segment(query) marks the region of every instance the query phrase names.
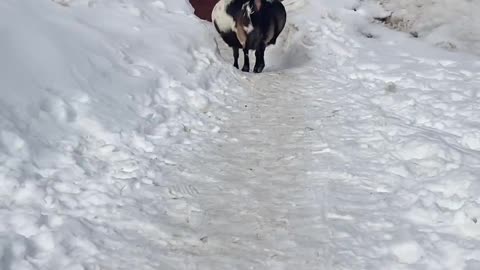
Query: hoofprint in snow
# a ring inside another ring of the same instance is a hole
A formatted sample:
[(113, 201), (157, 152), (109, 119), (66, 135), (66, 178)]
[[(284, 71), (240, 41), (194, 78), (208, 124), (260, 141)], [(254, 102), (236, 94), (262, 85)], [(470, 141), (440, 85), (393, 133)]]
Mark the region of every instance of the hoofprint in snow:
[(0, 270), (23, 269), (391, 269), (479, 269), (480, 259), (480, 110), (478, 105), (480, 78), (480, 57), (446, 52), (368, 22), (341, 1), (287, 1), (289, 24), (276, 46), (267, 49), (267, 66), (263, 75), (245, 74), (232, 69), (230, 51), (220, 42), (211, 26), (194, 18), (186, 1), (64, 1), (60, 4), (32, 1), (5, 1), (0, 4), (0, 21), (9, 26), (0, 45), (2, 94), (0, 120)]

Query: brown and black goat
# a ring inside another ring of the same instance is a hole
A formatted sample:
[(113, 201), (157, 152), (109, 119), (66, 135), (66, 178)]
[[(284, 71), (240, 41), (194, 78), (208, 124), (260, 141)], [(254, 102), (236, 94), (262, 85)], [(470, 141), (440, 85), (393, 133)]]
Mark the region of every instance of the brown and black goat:
[(264, 54), (267, 46), (275, 44), (278, 37), (284, 28), (286, 23), (286, 11), (280, 0), (220, 0), (215, 6), (212, 12), (212, 20), (216, 29), (219, 33), (224, 41), (233, 49), (234, 65), (238, 69), (239, 50), (242, 49), (244, 53), (244, 65), (241, 71), (250, 72), (249, 55), (249, 50), (255, 50), (256, 61), (253, 72), (257, 73), (261, 73), (265, 66)]

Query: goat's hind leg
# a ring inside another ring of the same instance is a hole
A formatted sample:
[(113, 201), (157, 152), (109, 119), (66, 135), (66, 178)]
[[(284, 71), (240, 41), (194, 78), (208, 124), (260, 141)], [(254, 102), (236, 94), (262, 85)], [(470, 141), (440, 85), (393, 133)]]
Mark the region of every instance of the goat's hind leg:
[(234, 62), (233, 66), (238, 69), (239, 69), (238, 61), (239, 55), (239, 48), (235, 47), (232, 47), (233, 52)]
[(254, 68), (254, 72), (257, 73), (261, 73), (265, 67), (264, 54), (266, 47), (266, 45), (262, 43), (255, 51), (256, 61)]
[(244, 55), (244, 67), (243, 65), (242, 71), (247, 72), (251, 71), (250, 70), (249, 55), (249, 50), (247, 49), (243, 49)]

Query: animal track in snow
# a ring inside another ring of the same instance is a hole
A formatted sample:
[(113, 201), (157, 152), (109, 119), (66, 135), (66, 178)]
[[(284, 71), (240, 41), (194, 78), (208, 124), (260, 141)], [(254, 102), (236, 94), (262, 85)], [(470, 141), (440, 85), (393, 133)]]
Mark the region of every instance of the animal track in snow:
[(168, 187), (168, 193), (176, 198), (180, 198), (185, 196), (189, 196), (191, 197), (200, 194), (198, 190), (195, 186), (191, 185), (187, 184), (189, 185), (176, 185)]
[(156, 8), (161, 9), (165, 9), (166, 7), (164, 2), (160, 0), (155, 0), (157, 1), (154, 1), (150, 4)]
[(26, 142), (16, 133), (5, 130), (0, 130), (0, 149), (5, 149), (7, 153), (11, 154), (16, 156), (25, 158), (29, 156), (29, 151)]
[(461, 138), (461, 144), (465, 147), (473, 150), (480, 151), (480, 132), (478, 131), (470, 131), (472, 132), (465, 133)]
[(419, 261), (424, 255), (424, 250), (417, 242), (413, 241), (409, 241), (407, 242), (399, 243), (391, 246), (392, 253), (394, 254), (401, 263), (409, 264), (413, 264)]
[(77, 113), (73, 106), (58, 97), (52, 97), (42, 101), (40, 104), (40, 109), (44, 112), (50, 115), (55, 119), (59, 121), (68, 122), (74, 122), (77, 117)]
[(442, 174), (453, 169), (457, 169), (461, 163), (461, 155), (454, 149), (441, 144), (425, 140), (411, 140), (397, 146), (397, 151), (393, 154), (403, 161), (409, 161), (408, 166), (412, 169), (419, 175), (435, 176), (436, 175)]

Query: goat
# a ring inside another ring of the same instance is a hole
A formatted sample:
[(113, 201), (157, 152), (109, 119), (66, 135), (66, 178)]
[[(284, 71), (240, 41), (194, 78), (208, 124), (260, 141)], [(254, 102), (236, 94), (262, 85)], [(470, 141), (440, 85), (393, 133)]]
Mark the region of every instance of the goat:
[(249, 50), (255, 50), (256, 61), (253, 72), (257, 73), (261, 73), (265, 66), (264, 53), (267, 46), (275, 44), (278, 37), (284, 28), (286, 23), (286, 11), (280, 0), (220, 0), (215, 6), (212, 12), (212, 20), (217, 31), (228, 46), (232, 48), (234, 59), (234, 67), (239, 68), (238, 64), (239, 52), (240, 48), (243, 48), (244, 58), (244, 65), (241, 71), (250, 72), (249, 55)]

